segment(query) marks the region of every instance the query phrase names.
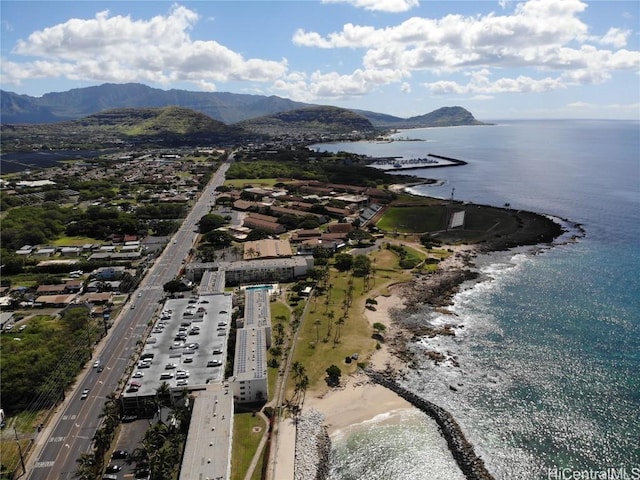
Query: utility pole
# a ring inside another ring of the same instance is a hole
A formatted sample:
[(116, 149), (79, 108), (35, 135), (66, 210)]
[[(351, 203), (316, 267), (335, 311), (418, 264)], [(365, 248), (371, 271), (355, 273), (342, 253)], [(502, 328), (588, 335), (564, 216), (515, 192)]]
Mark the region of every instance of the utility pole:
[(26, 474), (26, 469), (23, 454), (19, 440), (19, 438), (16, 429), (14, 425), (14, 430), (15, 438), (20, 458), (21, 465), (23, 472), (23, 474)]

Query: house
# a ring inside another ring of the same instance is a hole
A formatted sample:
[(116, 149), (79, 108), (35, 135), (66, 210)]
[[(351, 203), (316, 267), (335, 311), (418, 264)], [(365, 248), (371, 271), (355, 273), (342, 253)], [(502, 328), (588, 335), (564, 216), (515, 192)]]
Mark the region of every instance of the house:
[[(256, 214), (251, 213), (246, 216), (243, 221), (243, 225), (248, 228), (264, 230), (271, 233), (278, 234), (284, 233), (286, 229), (284, 225), (277, 223), (277, 218), (266, 215)], [(275, 220), (273, 221), (269, 220), (259, 217), (265, 217), (270, 218)]]
[(92, 304), (99, 305), (108, 304), (113, 303), (113, 298), (114, 294), (111, 292), (101, 292), (99, 293), (89, 293), (82, 296), (82, 301)]
[(61, 294), (59, 295), (41, 295), (36, 298), (35, 303), (44, 306), (54, 307), (58, 308), (65, 307), (73, 303), (76, 298), (76, 294)]
[(72, 246), (68, 246), (66, 247), (61, 247), (60, 252), (61, 256), (74, 257), (80, 255), (81, 249), (80, 247)]
[(280, 240), (266, 239), (264, 240), (252, 241), (244, 243), (244, 253), (243, 258), (246, 260), (272, 258), (291, 257), (293, 254), (290, 244), (287, 240)]
[(92, 276), (99, 280), (104, 280), (102, 281), (118, 279), (123, 275), (125, 271), (125, 267), (121, 266), (110, 266), (106, 267), (102, 267), (97, 269), (92, 272)]
[(22, 256), (26, 256), (32, 254), (35, 248), (34, 246), (29, 245), (25, 245), (15, 252), (18, 255)]
[(65, 282), (64, 287), (64, 291), (67, 293), (78, 293), (82, 290), (83, 286), (83, 282), (80, 280), (69, 280)]
[(352, 231), (354, 226), (350, 223), (333, 223), (328, 225), (327, 229), (329, 233), (348, 233)]
[(55, 284), (51, 285), (39, 285), (36, 290), (36, 295), (54, 295), (61, 294), (65, 292), (65, 284)]

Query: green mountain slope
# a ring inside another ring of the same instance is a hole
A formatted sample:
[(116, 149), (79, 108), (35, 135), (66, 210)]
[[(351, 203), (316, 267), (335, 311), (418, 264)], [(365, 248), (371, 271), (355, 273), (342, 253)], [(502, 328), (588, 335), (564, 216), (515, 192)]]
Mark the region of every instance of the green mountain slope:
[(199, 112), (181, 107), (165, 107), (161, 108), (125, 108), (108, 110), (72, 121), (32, 125), (2, 125), (2, 147), (13, 151), (12, 145), (28, 145), (30, 140), (37, 139), (38, 143), (46, 145), (51, 148), (59, 148), (62, 144), (66, 148), (90, 148), (112, 144), (125, 144), (148, 145), (160, 144), (168, 146), (230, 144), (248, 139), (250, 135), (239, 127), (226, 125)]
[(243, 121), (236, 124), (244, 129), (256, 133), (267, 135), (286, 135), (311, 134), (315, 135), (330, 134), (349, 134), (353, 132), (366, 133), (372, 133), (377, 130), (368, 119), (350, 110), (329, 106), (320, 106), (298, 109)]

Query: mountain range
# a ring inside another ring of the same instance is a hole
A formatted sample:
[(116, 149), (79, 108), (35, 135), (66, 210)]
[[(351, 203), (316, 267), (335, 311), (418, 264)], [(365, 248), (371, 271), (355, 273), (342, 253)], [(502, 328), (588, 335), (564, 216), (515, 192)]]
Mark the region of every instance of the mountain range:
[[(309, 104), (275, 96), (240, 94), (225, 92), (198, 92), (174, 89), (163, 90), (136, 83), (116, 84), (108, 83), (103, 85), (74, 89), (64, 92), (53, 92), (37, 97), (0, 90), (0, 122), (5, 125), (12, 124), (39, 124), (75, 120), (108, 110), (124, 108), (157, 108), (171, 106), (188, 108), (228, 125), (236, 124), (251, 130), (263, 130), (266, 122), (290, 124), (291, 121), (301, 121), (312, 125), (315, 121), (312, 117), (317, 114), (326, 116), (328, 111), (340, 116), (342, 121), (353, 122), (355, 131), (365, 124), (355, 117), (363, 117), (376, 128), (412, 128), (463, 125), (481, 125), (470, 112), (461, 107), (444, 107), (424, 115), (406, 118), (362, 110), (351, 110), (353, 117), (344, 112), (349, 110)], [(284, 112), (299, 111), (285, 116)], [(271, 116), (269, 120), (263, 118)]]

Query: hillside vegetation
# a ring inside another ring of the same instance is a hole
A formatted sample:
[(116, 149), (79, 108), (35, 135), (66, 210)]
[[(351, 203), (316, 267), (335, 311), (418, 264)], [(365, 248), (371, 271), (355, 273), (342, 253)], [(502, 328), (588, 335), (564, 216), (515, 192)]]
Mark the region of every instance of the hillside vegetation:
[(38, 148), (45, 144), (47, 149), (66, 149), (77, 148), (81, 149), (102, 148), (125, 144), (143, 146), (147, 145), (180, 146), (208, 144), (231, 144), (249, 139), (249, 134), (237, 126), (228, 126), (201, 113), (185, 108), (172, 106), (160, 108), (124, 108), (108, 110), (88, 116), (78, 120), (45, 124), (2, 125), (2, 143), (4, 151)]
[(368, 119), (350, 110), (328, 106), (321, 106), (292, 110), (241, 122), (237, 125), (247, 130), (266, 135), (319, 134), (347, 134), (353, 132), (368, 133), (377, 130)]

